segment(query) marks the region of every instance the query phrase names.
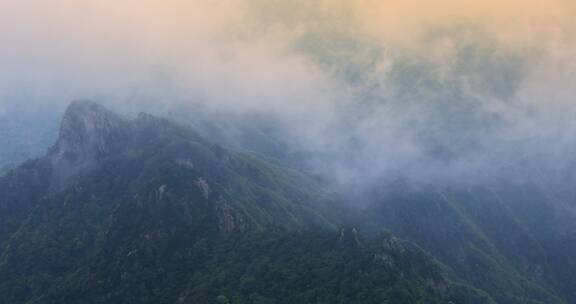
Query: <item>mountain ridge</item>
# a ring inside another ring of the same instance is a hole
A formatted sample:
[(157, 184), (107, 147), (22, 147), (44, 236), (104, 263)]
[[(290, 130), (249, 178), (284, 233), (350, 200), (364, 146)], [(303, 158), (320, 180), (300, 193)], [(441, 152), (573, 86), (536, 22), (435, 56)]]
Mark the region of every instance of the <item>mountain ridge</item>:
[(51, 188), (55, 191), (60, 191), (67, 187), (72, 178), (88, 171), (97, 165), (98, 161), (115, 150), (117, 143), (126, 139), (128, 123), (115, 114), (94, 102), (88, 101), (74, 101), (68, 108), (63, 116), (57, 142), (49, 151), (48, 156), (53, 168), (53, 175)]
[[(385, 236), (382, 242), (362, 238), (354, 228), (338, 231), (340, 207), (323, 193), (321, 183), (301, 173), (272, 164), (248, 154), (235, 152), (209, 142), (189, 128), (144, 113), (127, 122), (93, 102), (72, 103), (64, 116), (60, 136), (54, 148), (43, 158), (26, 162), (0, 179), (0, 218), (8, 220), (0, 222), (0, 300), (12, 303), (78, 303), (221, 303), (225, 300), (235, 303), (352, 302), (358, 303), (397, 298), (416, 303), (425, 300), (431, 303), (442, 303), (450, 299), (481, 299), (462, 303), (491, 303), (489, 297), (466, 287), (454, 285), (444, 277), (434, 260), (416, 248), (405, 245), (390, 236)], [(274, 267), (270, 268), (261, 261), (268, 261)]]
[[(499, 210), (499, 202), (480, 190), (466, 194), (435, 189), (415, 190), (409, 187), (382, 188), (366, 197), (368, 208), (352, 208), (341, 193), (304, 172), (211, 142), (189, 127), (147, 114), (139, 114), (135, 119), (126, 119), (92, 102), (74, 102), (63, 117), (60, 137), (45, 157), (29, 161), (0, 178), (0, 279), (0, 299), (15, 303), (33, 300), (43, 303), (66, 303), (77, 297), (89, 303), (125, 303), (128, 298), (138, 303), (259, 303), (383, 302), (398, 303), (567, 303), (556, 294), (547, 277), (551, 271), (538, 275), (543, 252), (518, 253), (540, 247), (540, 243), (516, 224), (515, 214), (502, 213), (499, 217), (483, 217)], [(508, 244), (492, 232), (498, 228), (520, 240), (527, 240), (526, 245)], [(261, 260), (275, 264), (272, 268), (262, 264)]]

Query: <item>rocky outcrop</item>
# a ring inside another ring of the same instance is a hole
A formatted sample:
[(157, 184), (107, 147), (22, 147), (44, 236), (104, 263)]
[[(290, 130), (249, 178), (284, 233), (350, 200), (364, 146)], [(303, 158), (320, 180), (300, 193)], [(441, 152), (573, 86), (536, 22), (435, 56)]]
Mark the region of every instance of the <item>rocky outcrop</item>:
[(216, 213), (218, 220), (218, 230), (223, 233), (240, 232), (246, 232), (249, 228), (249, 224), (245, 217), (234, 209), (230, 203), (223, 199), (216, 203)]
[(96, 103), (88, 101), (75, 101), (68, 108), (62, 120), (58, 140), (47, 156), (53, 168), (51, 187), (52, 191), (60, 191), (67, 187), (75, 177), (94, 168), (99, 160), (117, 150), (119, 145), (127, 135), (128, 123), (118, 116)]
[(389, 268), (393, 268), (397, 266), (397, 257), (401, 256), (406, 253), (406, 248), (402, 241), (397, 238), (390, 233), (386, 232), (380, 237), (382, 238), (381, 245), (379, 252), (375, 255), (375, 259), (385, 265)]
[(352, 228), (341, 228), (339, 232), (339, 236), (338, 239), (340, 244), (342, 245), (355, 247), (359, 247), (361, 244), (359, 237), (358, 230), (354, 227), (350, 227)]

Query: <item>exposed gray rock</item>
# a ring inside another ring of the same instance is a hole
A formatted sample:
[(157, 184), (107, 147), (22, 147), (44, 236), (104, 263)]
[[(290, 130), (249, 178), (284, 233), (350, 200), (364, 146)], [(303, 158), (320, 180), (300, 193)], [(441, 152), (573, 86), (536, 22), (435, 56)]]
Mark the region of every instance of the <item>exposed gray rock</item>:
[(48, 157), (53, 169), (51, 184), (51, 190), (57, 192), (69, 186), (77, 176), (93, 169), (100, 159), (113, 152), (126, 135), (128, 126), (128, 122), (96, 103), (88, 101), (75, 101), (68, 108), (62, 120), (59, 137), (57, 143), (50, 151)]
[(390, 234), (383, 235), (380, 251), (375, 256), (375, 260), (379, 261), (391, 269), (397, 266), (396, 257), (403, 255), (406, 251), (406, 247), (401, 243), (403, 242)]
[(207, 199), (208, 199), (212, 191), (208, 183), (205, 179), (201, 178), (200, 178), (195, 182), (197, 186), (202, 192), (204, 198)]
[(218, 230), (225, 233), (234, 232), (245, 232), (248, 228), (248, 223), (244, 217), (238, 212), (225, 200), (222, 200), (217, 203), (216, 208), (216, 212), (218, 220)]
[(339, 234), (339, 242), (343, 244), (349, 244), (353, 245), (357, 247), (361, 246), (358, 230), (354, 227), (350, 228), (341, 228)]

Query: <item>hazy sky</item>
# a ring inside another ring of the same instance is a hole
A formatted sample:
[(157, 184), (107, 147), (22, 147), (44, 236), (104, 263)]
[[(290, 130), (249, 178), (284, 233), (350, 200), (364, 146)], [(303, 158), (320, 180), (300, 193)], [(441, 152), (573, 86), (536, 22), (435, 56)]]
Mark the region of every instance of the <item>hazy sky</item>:
[(331, 168), (344, 178), (357, 178), (356, 172), (377, 177), (395, 174), (400, 171), (424, 180), (479, 175), (491, 178), (507, 167), (528, 159), (539, 168), (564, 171), (574, 149), (576, 108), (574, 101), (576, 86), (576, 5), (568, 0), (497, 1), (493, 0), (317, 0), (121, 0), (3, 0), (0, 4), (0, 114), (11, 104), (65, 104), (75, 98), (90, 98), (105, 103), (138, 105), (153, 101), (163, 106), (187, 102), (201, 102), (225, 111), (260, 111), (273, 115), (290, 127), (288, 131), (306, 147), (331, 153), (347, 151)]
[(478, 25), (505, 45), (526, 50), (536, 47), (563, 56), (573, 56), (574, 29), (571, 22), (575, 16), (573, 3), (561, 0), (506, 1), (454, 0), (414, 0), (392, 1), (364, 0), (322, 0), (314, 1), (292, 0), (162, 0), (82, 0), (22, 0), (0, 2), (0, 37), (1, 91), (35, 90), (37, 94), (72, 96), (107, 94), (113, 91), (125, 92), (152, 80), (164, 69), (197, 82), (211, 82), (223, 78), (244, 94), (260, 96), (261, 82), (297, 82), (304, 75), (306, 82), (322, 81), (308, 62), (309, 56), (294, 53), (293, 42), (306, 32), (316, 31), (327, 35), (316, 39), (329, 39), (343, 31), (393, 52), (413, 52), (451, 60), (453, 43), (447, 39), (430, 46), (423, 44), (422, 35), (439, 28), (460, 24)]

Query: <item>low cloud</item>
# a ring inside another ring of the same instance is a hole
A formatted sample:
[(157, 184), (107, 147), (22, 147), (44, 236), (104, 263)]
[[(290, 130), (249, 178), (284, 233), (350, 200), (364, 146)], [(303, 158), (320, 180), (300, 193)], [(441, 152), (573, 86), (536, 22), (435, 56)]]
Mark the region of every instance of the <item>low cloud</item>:
[(123, 1), (22, 0), (0, 4), (0, 104), (0, 110), (11, 103), (50, 104), (61, 106), (75, 98), (91, 98), (125, 109), (159, 108), (165, 110), (184, 104), (200, 103), (216, 111), (235, 113), (263, 113), (277, 119), (294, 145), (316, 153), (311, 166), (345, 184), (378, 182), (397, 178), (454, 185), (540, 178), (544, 174), (560, 181), (572, 180), (571, 170), (575, 139), (576, 31), (571, 21), (576, 16), (575, 5), (565, 0), (506, 1), (448, 0), (407, 1), (345, 0), (306, 1), (302, 0), (184, 1), (127, 0)]

